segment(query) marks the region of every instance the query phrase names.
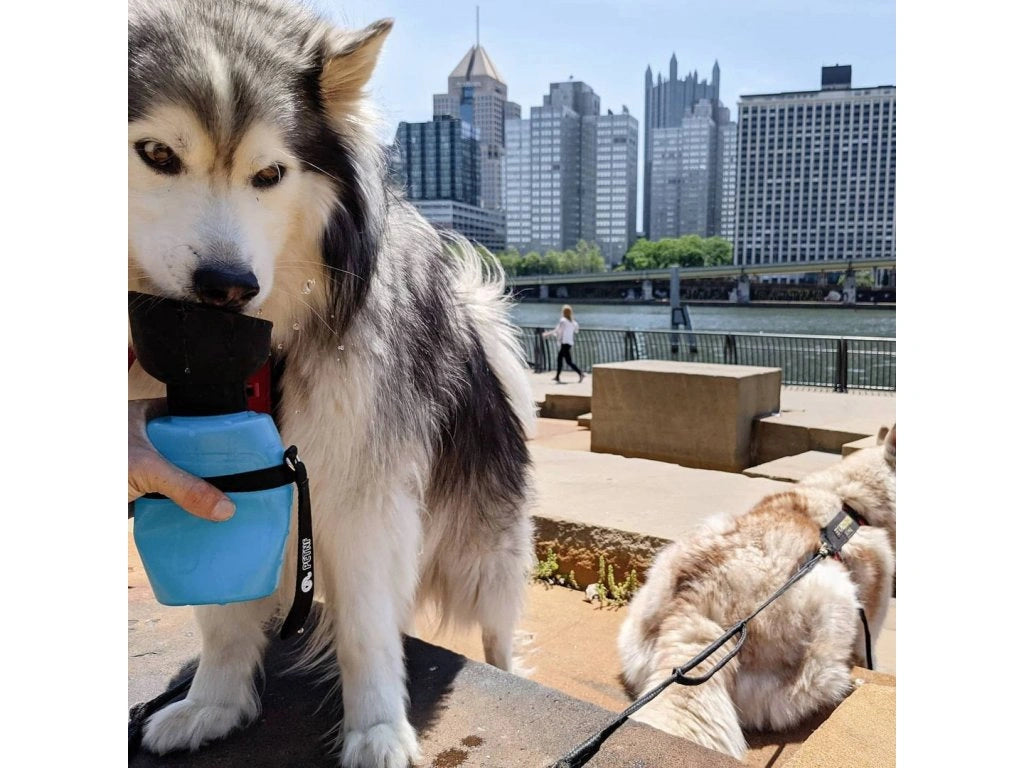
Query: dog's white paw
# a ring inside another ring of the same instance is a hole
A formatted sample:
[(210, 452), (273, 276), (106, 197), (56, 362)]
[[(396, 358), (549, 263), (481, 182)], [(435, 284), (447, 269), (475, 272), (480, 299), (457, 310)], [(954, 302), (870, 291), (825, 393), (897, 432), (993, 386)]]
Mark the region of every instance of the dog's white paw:
[(381, 723), (364, 730), (354, 730), (346, 732), (341, 755), (341, 768), (407, 768), (411, 764), (421, 759), (415, 731), (407, 720), (403, 719), (399, 722)]
[(204, 744), (224, 736), (251, 718), (243, 709), (237, 706), (205, 705), (186, 699), (167, 706), (149, 718), (143, 730), (143, 745), (147, 750), (159, 754), (186, 749), (194, 751)]

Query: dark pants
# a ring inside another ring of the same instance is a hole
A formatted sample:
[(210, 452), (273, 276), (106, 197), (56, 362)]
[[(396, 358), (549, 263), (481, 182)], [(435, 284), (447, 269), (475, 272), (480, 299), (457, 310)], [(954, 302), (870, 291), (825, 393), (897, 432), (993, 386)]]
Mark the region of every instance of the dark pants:
[(557, 359), (557, 368), (556, 379), (560, 377), (562, 370), (562, 363), (564, 359), (570, 368), (571, 368), (582, 377), (582, 371), (572, 362), (571, 353), (572, 345), (568, 344), (562, 344)]

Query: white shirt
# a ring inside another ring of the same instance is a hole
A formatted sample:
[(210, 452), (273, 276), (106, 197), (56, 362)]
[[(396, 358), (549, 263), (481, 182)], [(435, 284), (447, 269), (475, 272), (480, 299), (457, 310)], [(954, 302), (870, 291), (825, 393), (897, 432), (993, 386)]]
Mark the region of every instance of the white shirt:
[(579, 328), (577, 321), (571, 321), (563, 316), (559, 321), (553, 332), (559, 344), (565, 344), (572, 345), (574, 342), (574, 334)]

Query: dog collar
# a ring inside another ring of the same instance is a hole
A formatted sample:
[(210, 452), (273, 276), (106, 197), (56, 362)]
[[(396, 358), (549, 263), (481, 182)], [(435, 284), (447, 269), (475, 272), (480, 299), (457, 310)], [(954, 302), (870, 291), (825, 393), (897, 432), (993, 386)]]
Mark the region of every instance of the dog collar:
[(842, 560), (840, 553), (844, 545), (850, 540), (860, 527), (869, 525), (865, 518), (853, 509), (844, 501), (840, 512), (827, 524), (820, 530), (821, 542), (820, 551), (824, 554)]

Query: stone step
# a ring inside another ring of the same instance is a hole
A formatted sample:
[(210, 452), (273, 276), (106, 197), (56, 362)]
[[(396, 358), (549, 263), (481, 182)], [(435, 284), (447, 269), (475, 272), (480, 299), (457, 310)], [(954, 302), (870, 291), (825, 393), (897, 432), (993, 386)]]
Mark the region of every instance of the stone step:
[[(570, 449), (567, 443), (591, 434), (574, 426), (578, 433), (531, 441), (530, 446), (535, 482), (535, 502), (532, 509), (536, 527), (535, 541), (538, 557), (543, 559), (551, 547), (560, 559), (564, 574), (574, 569), (580, 586), (597, 580), (597, 568), (601, 554), (614, 568), (617, 576), (636, 568), (641, 579), (658, 551), (668, 542), (681, 539), (713, 514), (744, 512), (766, 495), (791, 487), (786, 483), (721, 471), (693, 469), (669, 463)], [(544, 430), (555, 429), (551, 422), (541, 423)]]
[(878, 443), (876, 435), (872, 435), (847, 443), (842, 446), (841, 452), (843, 457), (851, 454), (863, 449), (876, 447)]
[(567, 392), (563, 393), (548, 393), (540, 406), (539, 415), (544, 418), (575, 420), (581, 415), (591, 411), (591, 395)]
[(757, 477), (788, 482), (798, 482), (809, 474), (833, 466), (841, 460), (841, 456), (837, 454), (819, 451), (808, 451), (803, 453), (778, 459), (743, 470), (743, 474), (749, 477)]
[(896, 690), (894, 685), (866, 682), (854, 690), (825, 721), (784, 764), (785, 768), (878, 768), (896, 765)]
[(754, 464), (760, 464), (814, 450), (842, 455), (843, 445), (869, 437), (874, 437), (882, 425), (891, 426), (896, 420), (896, 399), (894, 393), (877, 393), (851, 392), (843, 394), (794, 388), (783, 388), (780, 412), (757, 420), (754, 426)]

